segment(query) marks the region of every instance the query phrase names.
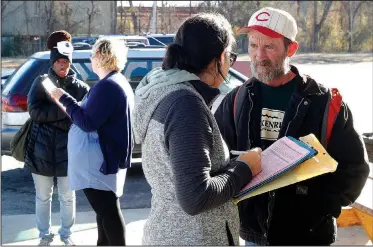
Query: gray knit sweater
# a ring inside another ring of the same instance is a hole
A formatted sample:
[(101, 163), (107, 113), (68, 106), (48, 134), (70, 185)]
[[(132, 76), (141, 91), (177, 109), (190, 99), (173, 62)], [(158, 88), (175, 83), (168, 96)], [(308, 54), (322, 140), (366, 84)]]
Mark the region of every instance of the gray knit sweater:
[(143, 245), (238, 245), (239, 233), (239, 220), (237, 208), (231, 199), (251, 178), (251, 172), (247, 165), (241, 162), (229, 160), (229, 151), (223, 141), (216, 122), (209, 109), (209, 105), (219, 92), (200, 81), (198, 77), (185, 71), (155, 69), (146, 76), (137, 88), (136, 93), (141, 99), (134, 111), (134, 129), (135, 141), (142, 144), (142, 164), (145, 176), (151, 187), (152, 195), (151, 212), (144, 228)]

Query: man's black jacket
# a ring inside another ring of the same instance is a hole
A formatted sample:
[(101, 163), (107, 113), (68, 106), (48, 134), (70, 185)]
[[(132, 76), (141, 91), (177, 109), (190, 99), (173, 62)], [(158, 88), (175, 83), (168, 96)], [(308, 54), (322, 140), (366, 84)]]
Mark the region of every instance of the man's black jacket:
[[(327, 152), (339, 163), (336, 172), (323, 175), (314, 178), (245, 200), (239, 203), (240, 218), (241, 224), (240, 235), (244, 240), (255, 242), (260, 245), (326, 245), (334, 242), (336, 235), (336, 224), (335, 219), (341, 214), (341, 207), (352, 204), (358, 197), (366, 181), (369, 171), (368, 160), (364, 143), (361, 137), (354, 128), (352, 115), (347, 105), (343, 102), (333, 128), (330, 140), (327, 146)], [(237, 150), (242, 151), (257, 147), (267, 148), (262, 145), (260, 134), (261, 122), (261, 111), (260, 88), (256, 79), (252, 78), (243, 85), (236, 102), (236, 114), (233, 113), (234, 101), (238, 88), (231, 91), (223, 100), (215, 114), (221, 133), (230, 150)], [(291, 69), (296, 75), (297, 87), (290, 100), (278, 138), (285, 136), (291, 136), (297, 138), (313, 133), (325, 147), (326, 139), (327, 107), (330, 102), (330, 91), (307, 76), (301, 76), (295, 67), (291, 65)]]

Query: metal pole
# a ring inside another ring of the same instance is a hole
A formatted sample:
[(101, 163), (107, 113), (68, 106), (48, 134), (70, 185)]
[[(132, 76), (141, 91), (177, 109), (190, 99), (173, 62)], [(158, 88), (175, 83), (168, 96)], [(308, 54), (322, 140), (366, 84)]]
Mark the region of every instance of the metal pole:
[(317, 52), (317, 45), (318, 41), (317, 30), (317, 1), (314, 1), (314, 23), (313, 30), (314, 28), (313, 39), (313, 52)]
[(140, 20), (141, 22), (141, 17), (139, 14), (138, 23), (138, 34), (141, 35), (141, 25), (139, 24), (141, 24)]
[(192, 1), (189, 1), (189, 16), (193, 15), (192, 14)]
[(120, 12), (121, 16), (120, 14), (121, 26), (121, 30), (120, 28), (121, 32), (120, 30), (121, 34), (123, 34), (123, 1), (119, 2), (121, 3), (121, 14)]
[(151, 33), (156, 33), (157, 29), (157, 1), (153, 1), (152, 13), (151, 26)]
[(42, 36), (42, 32), (43, 28), (41, 26), (41, 14), (40, 1), (37, 2), (38, 6), (37, 4), (38, 8), (38, 21), (39, 37), (39, 51), (43, 50), (42, 49), (42, 40), (41, 42)]

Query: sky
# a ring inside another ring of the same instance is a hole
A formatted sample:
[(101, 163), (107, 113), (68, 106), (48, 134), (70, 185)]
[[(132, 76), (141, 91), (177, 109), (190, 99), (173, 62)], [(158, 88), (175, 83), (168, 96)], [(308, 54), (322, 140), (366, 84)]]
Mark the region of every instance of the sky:
[[(163, 1), (173, 5), (174, 6), (189, 6), (190, 2), (191, 1)], [(133, 1), (133, 5), (136, 7), (137, 5), (138, 7), (141, 2), (143, 7), (149, 7), (153, 6), (153, 1)], [(192, 6), (195, 6), (204, 1), (192, 1)], [(123, 4), (124, 7), (128, 7), (129, 5), (128, 1), (123, 1), (122, 0)], [(162, 6), (162, 1), (157, 1), (157, 6)], [(120, 6), (121, 2), (121, 1), (119, 1), (118, 2), (118, 6)]]

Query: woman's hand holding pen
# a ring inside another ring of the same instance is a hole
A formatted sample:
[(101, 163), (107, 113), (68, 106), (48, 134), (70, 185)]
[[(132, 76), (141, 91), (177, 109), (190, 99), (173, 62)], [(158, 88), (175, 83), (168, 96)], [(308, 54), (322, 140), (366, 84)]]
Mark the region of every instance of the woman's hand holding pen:
[(261, 172), (262, 169), (261, 164), (261, 152), (262, 152), (261, 148), (254, 148), (239, 155), (239, 156), (237, 159), (237, 161), (241, 161), (247, 164), (251, 170), (253, 176), (254, 176)]

